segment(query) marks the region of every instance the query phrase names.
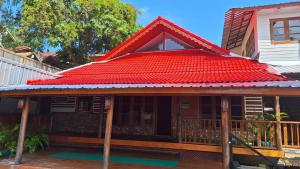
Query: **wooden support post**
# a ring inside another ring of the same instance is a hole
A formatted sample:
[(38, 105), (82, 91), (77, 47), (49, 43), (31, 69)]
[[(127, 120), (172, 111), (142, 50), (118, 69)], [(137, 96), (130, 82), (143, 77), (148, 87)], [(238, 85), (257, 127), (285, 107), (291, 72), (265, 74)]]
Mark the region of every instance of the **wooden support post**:
[(110, 146), (111, 136), (112, 126), (114, 103), (114, 96), (111, 96), (110, 99), (110, 107), (107, 113), (106, 124), (105, 134), (104, 145), (103, 164), (103, 168), (101, 169), (108, 169), (109, 163), (110, 150)]
[(30, 96), (26, 96), (24, 100), (23, 110), (22, 111), (21, 122), (19, 132), (18, 142), (17, 146), (17, 150), (15, 158), (15, 164), (20, 164), (22, 157), (24, 142), (26, 130), (26, 127), (29, 114), (30, 100)]
[(275, 108), (276, 124), (276, 138), (277, 148), (278, 150), (282, 150), (282, 134), (281, 130), (280, 115), (280, 98), (281, 97), (277, 96), (275, 98)]
[(230, 120), (229, 113), (229, 97), (225, 96), (222, 96), (221, 103), (222, 115), (221, 113), (222, 127), (222, 137), (223, 155), (223, 169), (230, 169), (230, 149), (229, 132), (230, 132), (229, 127), (229, 118)]

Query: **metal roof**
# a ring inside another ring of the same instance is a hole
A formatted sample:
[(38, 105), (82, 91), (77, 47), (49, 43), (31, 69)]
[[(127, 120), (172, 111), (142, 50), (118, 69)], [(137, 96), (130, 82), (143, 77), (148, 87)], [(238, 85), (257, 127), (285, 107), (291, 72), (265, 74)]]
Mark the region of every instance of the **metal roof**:
[(264, 88), (275, 88), (273, 87), (282, 88), (287, 88), (285, 87), (294, 88), (300, 88), (300, 81), (271, 81), (267, 82), (253, 82), (231, 83), (202, 83), (180, 84), (100, 84), (78, 85), (22, 85), (6, 87), (2, 87), (0, 88), (0, 92), (11, 91), (17, 91), (36, 90), (40, 90), (63, 89), (103, 89), (122, 88), (126, 89), (127, 88), (227, 88), (234, 87), (251, 88), (255, 87), (259, 88), (263, 87)]

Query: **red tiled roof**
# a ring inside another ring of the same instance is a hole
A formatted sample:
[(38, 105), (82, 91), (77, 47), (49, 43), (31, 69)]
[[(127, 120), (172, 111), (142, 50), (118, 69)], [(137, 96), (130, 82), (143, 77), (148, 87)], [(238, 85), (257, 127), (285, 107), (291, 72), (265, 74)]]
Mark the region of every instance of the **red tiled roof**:
[(273, 81), (283, 81), (287, 79), (280, 75), (270, 72), (268, 66), (257, 62), (237, 57), (225, 56), (202, 51), (195, 49), (190, 50), (166, 51), (131, 53), (121, 57), (108, 61), (96, 62), (61, 73), (61, 77), (55, 79), (41, 80), (36, 80), (28, 81), (28, 84), (35, 85), (87, 84), (156, 84), (169, 83), (173, 84), (180, 83), (216, 83), (239, 82)]

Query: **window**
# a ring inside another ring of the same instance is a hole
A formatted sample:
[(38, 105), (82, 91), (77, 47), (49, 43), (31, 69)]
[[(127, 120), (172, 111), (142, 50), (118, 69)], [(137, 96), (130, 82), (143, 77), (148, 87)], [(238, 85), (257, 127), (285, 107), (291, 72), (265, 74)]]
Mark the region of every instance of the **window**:
[(151, 40), (146, 44), (137, 50), (138, 51), (153, 51), (170, 50), (178, 50), (185, 49), (189, 49), (193, 48), (184, 42), (171, 35), (167, 33), (162, 33), (160, 34)]
[(297, 18), (292, 18), (276, 19), (270, 20), (271, 26), (271, 37), (272, 43), (289, 43), (300, 42), (300, 17), (295, 17)]
[(113, 124), (121, 126), (127, 126), (132, 125), (137, 126), (146, 125), (151, 126), (153, 125), (154, 111), (154, 97), (150, 96), (145, 97), (137, 96), (117, 96), (115, 99), (114, 109)]
[(77, 111), (78, 110), (80, 112), (90, 112), (92, 107), (92, 102), (93, 98), (88, 96), (83, 96), (85, 97), (78, 97)]
[(134, 125), (138, 125), (138, 127), (141, 123), (141, 119), (142, 103), (142, 97), (140, 96), (136, 96), (138, 97), (133, 97), (134, 100), (132, 104), (134, 104), (133, 107), (133, 121)]
[(211, 118), (212, 110), (212, 104), (211, 106), (212, 102), (211, 103), (212, 99), (210, 96), (202, 96), (204, 97), (200, 97), (200, 100), (199, 98), (201, 107), (202, 118)]
[(230, 97), (231, 101), (231, 113), (232, 119), (242, 119), (242, 98), (238, 96), (232, 96), (234, 97)]
[(120, 121), (119, 121), (121, 125), (125, 125), (129, 124), (129, 117), (131, 105), (129, 104), (131, 104), (130, 97), (128, 96), (124, 97), (123, 96), (122, 101), (123, 101), (121, 105), (121, 111), (119, 113), (120, 117)]

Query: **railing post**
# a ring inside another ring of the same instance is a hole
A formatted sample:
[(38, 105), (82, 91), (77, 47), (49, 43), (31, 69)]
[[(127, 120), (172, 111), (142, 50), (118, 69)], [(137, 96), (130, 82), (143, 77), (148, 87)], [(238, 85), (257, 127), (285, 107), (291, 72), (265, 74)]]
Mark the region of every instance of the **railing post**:
[(229, 136), (230, 128), (229, 119), (230, 121), (229, 112), (229, 97), (227, 96), (222, 96), (221, 102), (221, 106), (222, 112), (221, 111), (222, 127), (222, 138), (223, 156), (223, 169), (230, 169), (230, 145)]
[(275, 107), (276, 123), (276, 137), (277, 149), (282, 150), (282, 136), (280, 118), (280, 100), (279, 96), (276, 96), (275, 99)]
[(284, 145), (288, 145), (288, 138), (287, 129), (287, 125), (285, 122), (283, 125), (283, 132), (284, 138), (283, 136), (284, 140)]
[(261, 134), (262, 133), (261, 126), (262, 126), (261, 123), (257, 123), (256, 127), (257, 125), (257, 146), (260, 147), (261, 147), (261, 139), (262, 141), (261, 137), (262, 139)]

